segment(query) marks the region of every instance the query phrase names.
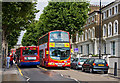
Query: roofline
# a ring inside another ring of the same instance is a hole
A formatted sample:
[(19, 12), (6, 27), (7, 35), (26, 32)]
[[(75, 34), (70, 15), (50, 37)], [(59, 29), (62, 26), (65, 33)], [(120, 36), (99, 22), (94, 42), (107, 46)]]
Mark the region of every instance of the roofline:
[(94, 11), (88, 14), (88, 15), (92, 14), (96, 12), (100, 13), (98, 12), (100, 11)]
[(114, 1), (101, 8), (101, 10), (109, 6), (114, 3), (116, 2)]

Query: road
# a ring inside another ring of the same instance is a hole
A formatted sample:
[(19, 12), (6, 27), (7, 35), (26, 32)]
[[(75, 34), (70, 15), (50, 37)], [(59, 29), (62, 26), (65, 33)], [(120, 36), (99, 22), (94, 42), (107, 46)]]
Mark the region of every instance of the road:
[(62, 77), (61, 75), (53, 71), (44, 69), (45, 68), (39, 67), (24, 67), (20, 68), (24, 77), (26, 78), (26, 81), (30, 82), (39, 81), (43, 81), (41, 82), (45, 81), (48, 82), (46, 81), (51, 82), (55, 81), (58, 82), (62, 82), (66, 83), (70, 82), (73, 83), (77, 83), (75, 80), (67, 78)]
[(85, 72), (81, 72), (81, 70), (77, 70), (66, 68), (68, 69), (56, 68), (47, 68), (36, 66), (38, 67), (26, 67), (20, 68), (22, 72), (24, 77), (25, 77), (28, 82), (37, 81), (46, 81), (51, 82), (56, 81), (54, 82), (58, 81), (57, 82), (69, 83), (67, 82), (71, 83), (69, 82), (74, 83), (118, 83), (116, 79), (114, 78), (109, 77), (108, 74), (96, 73), (92, 74), (92, 73)]

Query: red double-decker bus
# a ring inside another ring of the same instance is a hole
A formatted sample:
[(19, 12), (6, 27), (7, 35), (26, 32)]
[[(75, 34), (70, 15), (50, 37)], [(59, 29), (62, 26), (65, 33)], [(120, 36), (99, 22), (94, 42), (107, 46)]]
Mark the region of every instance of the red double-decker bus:
[(18, 48), (16, 51), (16, 58), (17, 56), (16, 63), (17, 61), (18, 66), (28, 66), (35, 65), (39, 65), (40, 63), (39, 53), (38, 46), (25, 46)]
[(51, 31), (44, 35), (45, 36), (40, 37), (38, 42), (39, 50), (40, 61), (40, 65), (47, 67), (70, 67), (71, 52), (70, 51), (70, 41), (69, 32), (64, 31), (60, 30), (54, 30), (56, 31)]

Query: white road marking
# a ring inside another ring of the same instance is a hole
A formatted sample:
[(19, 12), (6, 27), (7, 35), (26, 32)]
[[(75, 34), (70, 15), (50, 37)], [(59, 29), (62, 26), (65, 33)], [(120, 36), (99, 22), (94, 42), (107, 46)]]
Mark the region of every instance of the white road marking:
[(26, 82), (27, 81), (29, 81), (31, 79), (27, 76), (23, 76), (27, 78)]

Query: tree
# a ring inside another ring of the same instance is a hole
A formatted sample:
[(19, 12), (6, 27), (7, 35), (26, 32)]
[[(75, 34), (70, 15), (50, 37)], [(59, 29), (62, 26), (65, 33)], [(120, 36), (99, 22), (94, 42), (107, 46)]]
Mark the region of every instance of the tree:
[(33, 26), (29, 27), (29, 28), (25, 34), (22, 41), (22, 45), (33, 45), (31, 44), (37, 45), (38, 43), (38, 38), (45, 34), (46, 33), (52, 30), (63, 30), (68, 31), (71, 35), (75, 33), (76, 31), (81, 32), (82, 32), (82, 31), (81, 27), (85, 24), (87, 17), (87, 13), (88, 15), (89, 7), (88, 9), (89, 4), (84, 2), (49, 2), (48, 6), (43, 10), (43, 15), (42, 13), (39, 19), (39, 22), (36, 23), (35, 26)]
[[(38, 12), (35, 7), (35, 4), (37, 3), (27, 2), (3, 2), (2, 5), (2, 21), (3, 37), (4, 41), (2, 42), (8, 43), (8, 47), (9, 51), (17, 42), (19, 34), (20, 36), (20, 31), (28, 28), (28, 27), (31, 22), (35, 17), (35, 13), (37, 13)], [(5, 45), (3, 44), (4, 46), (2, 47), (5, 47)]]
[(35, 13), (37, 13), (38, 12), (35, 7), (35, 4), (37, 3), (27, 2), (2, 2), (2, 41), (3, 39), (2, 43), (3, 41), (2, 46), (2, 48), (4, 52), (3, 57), (4, 55), (3, 60), (3, 64), (5, 64), (6, 58), (6, 54), (8, 54), (8, 53), (13, 46), (16, 45), (18, 38), (18, 37), (20, 34), (21, 30), (27, 29), (29, 25), (35, 17)]
[(55, 30), (63, 30), (67, 31), (71, 34), (74, 34), (76, 31), (81, 32), (82, 32), (82, 29), (81, 28), (85, 23), (88, 16), (87, 15), (89, 10), (88, 5), (89, 7), (89, 3), (83, 2), (49, 2), (48, 6), (46, 7), (45, 8), (42, 15), (41, 15), (39, 20), (42, 22), (44, 26), (43, 27), (44, 29), (48, 31)]

